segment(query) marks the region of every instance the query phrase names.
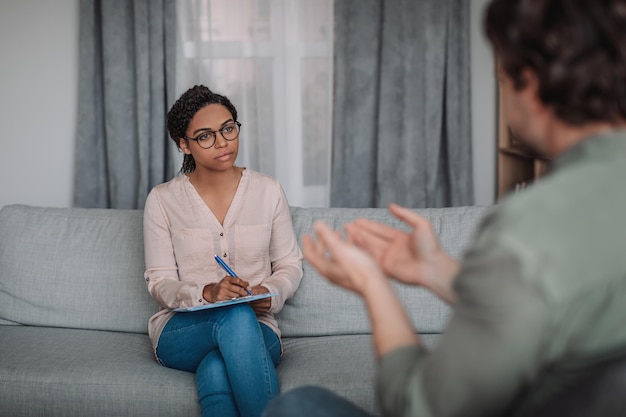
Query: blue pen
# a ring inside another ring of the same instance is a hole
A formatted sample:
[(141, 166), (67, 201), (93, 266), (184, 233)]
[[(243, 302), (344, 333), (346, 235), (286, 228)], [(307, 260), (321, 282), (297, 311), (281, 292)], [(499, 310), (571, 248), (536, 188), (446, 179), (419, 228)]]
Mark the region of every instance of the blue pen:
[[(234, 277), (238, 277), (236, 273), (217, 255), (215, 255), (215, 259), (218, 263), (230, 276)], [(246, 292), (250, 295), (253, 295), (252, 292), (247, 289), (246, 288)]]

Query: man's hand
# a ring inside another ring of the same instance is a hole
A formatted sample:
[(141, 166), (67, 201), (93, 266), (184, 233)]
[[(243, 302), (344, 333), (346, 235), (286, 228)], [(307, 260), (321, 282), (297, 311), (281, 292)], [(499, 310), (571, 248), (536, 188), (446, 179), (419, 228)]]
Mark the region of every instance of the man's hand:
[(307, 234), (303, 239), (303, 253), (306, 260), (322, 275), (335, 284), (362, 295), (370, 280), (379, 278), (385, 279), (384, 275), (377, 263), (364, 251), (344, 240), (334, 231), (322, 222), (318, 222), (314, 225), (317, 241)]
[(459, 269), (458, 262), (444, 252), (440, 245), (438, 238), (430, 222), (408, 209), (392, 204), (389, 209), (393, 215), (404, 222), (412, 228), (412, 232), (406, 232), (366, 219), (359, 219), (345, 227), (346, 231), (351, 242), (363, 249), (375, 259), (386, 274), (400, 281), (411, 284), (424, 286), (449, 303), (453, 303), (455, 299), (452, 284)]
[(400, 347), (419, 344), (419, 339), (406, 312), (394, 292), (388, 280), (374, 259), (364, 251), (348, 241), (343, 241), (340, 235), (321, 222), (317, 222), (314, 226), (317, 241), (308, 235), (303, 238), (303, 251), (305, 259), (322, 275), (332, 282), (356, 293), (363, 298), (371, 320), (375, 349), (379, 357)]
[(228, 300), (248, 295), (246, 290), (249, 286), (248, 282), (236, 277), (226, 276), (218, 283), (206, 285), (203, 290), (203, 296), (208, 302), (215, 303), (213, 302)]

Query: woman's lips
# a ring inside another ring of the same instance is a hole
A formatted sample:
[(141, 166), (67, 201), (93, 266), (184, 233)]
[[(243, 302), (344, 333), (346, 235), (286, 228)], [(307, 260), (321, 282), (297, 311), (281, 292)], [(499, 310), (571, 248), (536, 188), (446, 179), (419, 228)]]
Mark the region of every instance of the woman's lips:
[(224, 154), (217, 157), (215, 158), (221, 161), (226, 161), (230, 160), (233, 154), (234, 153), (231, 152)]

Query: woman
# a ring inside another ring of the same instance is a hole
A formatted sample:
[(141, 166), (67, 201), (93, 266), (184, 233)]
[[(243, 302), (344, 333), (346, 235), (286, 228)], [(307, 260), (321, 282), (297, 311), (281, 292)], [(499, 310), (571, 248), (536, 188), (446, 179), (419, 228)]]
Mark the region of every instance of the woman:
[[(198, 396), (203, 416), (258, 416), (279, 390), (275, 368), (281, 356), (280, 333), (274, 315), (295, 292), (302, 278), (302, 257), (293, 229), (287, 200), (278, 182), (271, 177), (234, 165), (238, 152), (240, 124), (237, 120), (237, 111), (228, 98), (214, 93), (204, 86), (195, 86), (183, 94), (172, 107), (167, 116), (167, 126), (170, 135), (184, 155), (182, 175), (155, 187), (147, 197), (144, 214), (144, 230), (146, 267), (145, 278), (149, 291), (162, 309), (149, 320), (149, 331), (157, 360), (164, 366), (196, 373)], [(186, 312), (173, 312), (172, 309), (195, 307), (249, 295), (272, 293), (277, 295), (248, 303)], [(236, 272), (237, 277), (226, 274), (214, 256), (219, 257)]]

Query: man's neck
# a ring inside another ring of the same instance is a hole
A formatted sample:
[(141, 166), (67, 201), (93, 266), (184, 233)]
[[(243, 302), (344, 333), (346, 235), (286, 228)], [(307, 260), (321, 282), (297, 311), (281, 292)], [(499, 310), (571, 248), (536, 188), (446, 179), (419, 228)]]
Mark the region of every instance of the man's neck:
[(581, 126), (574, 126), (557, 121), (549, 127), (547, 134), (547, 148), (545, 152), (547, 157), (551, 158), (555, 158), (561, 155), (579, 143), (590, 137), (622, 128), (626, 128), (626, 123), (606, 123), (608, 122), (586, 124)]

